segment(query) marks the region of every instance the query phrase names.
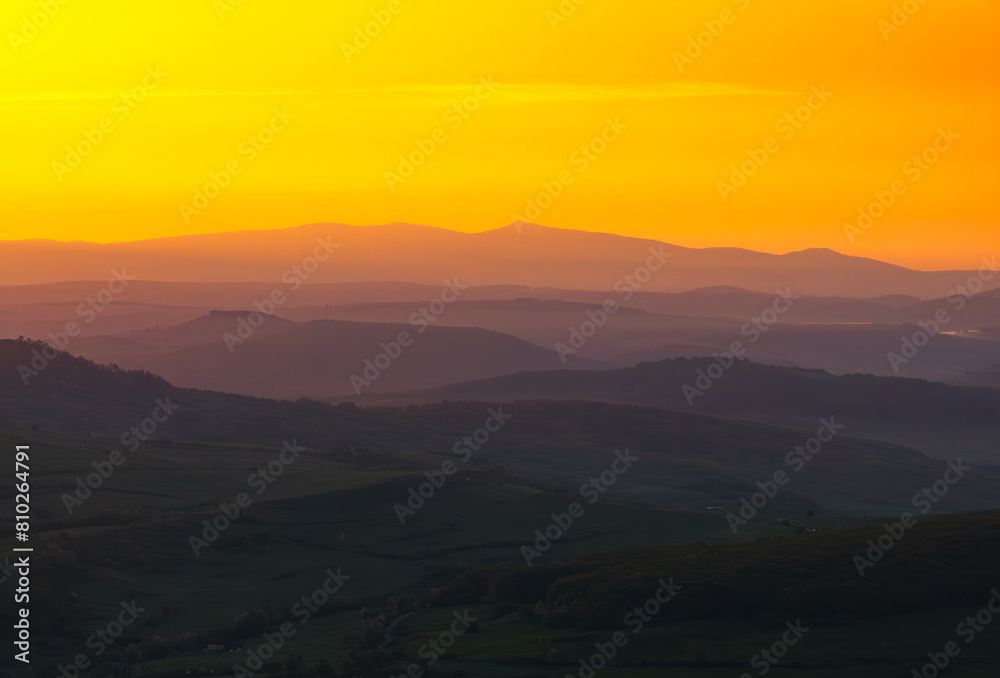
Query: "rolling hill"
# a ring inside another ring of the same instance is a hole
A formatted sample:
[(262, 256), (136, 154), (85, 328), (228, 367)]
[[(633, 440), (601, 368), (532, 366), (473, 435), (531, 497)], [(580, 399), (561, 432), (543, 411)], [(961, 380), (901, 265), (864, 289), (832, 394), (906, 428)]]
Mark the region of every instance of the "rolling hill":
[(939, 459), (960, 457), (992, 464), (1000, 464), (1000, 453), (993, 442), (1000, 436), (1000, 390), (961, 387), (915, 379), (881, 377), (865, 374), (835, 376), (823, 371), (764, 365), (744, 360), (736, 361), (715, 380), (706, 376), (720, 371), (714, 358), (685, 359), (681, 358), (614, 370), (566, 370), (514, 374), (415, 392), (387, 396), (371, 401), (397, 404), (451, 400), (484, 400), (502, 402), (530, 399), (584, 400), (661, 407), (680, 412), (695, 412), (794, 427), (803, 427), (832, 412), (849, 424), (853, 435), (907, 445)]
[[(848, 423), (734, 536), (723, 509), (732, 510), (788, 464), (787, 454), (817, 434), (817, 421), (799, 430), (637, 406), (569, 401), (518, 401), (501, 407), (505, 420), (466, 462), (454, 450), (499, 408), (483, 402), (455, 402), (403, 408), (374, 408), (272, 400), (175, 387), (153, 374), (125, 371), (56, 352), (26, 386), (16, 371), (45, 347), (36, 342), (0, 340), (0, 440), (5, 447), (29, 446), (32, 456), (32, 638), (38, 676), (54, 676), (84, 650), (87, 637), (120, 612), (120, 601), (137, 601), (146, 613), (94, 662), (98, 674), (127, 663), (144, 674), (221, 676), (241, 654), (205, 651), (211, 643), (241, 653), (294, 617), (294, 603), (323, 583), (333, 568), (347, 576), (347, 586), (318, 605), (275, 659), (328, 676), (332, 664), (351, 676), (380, 645), (391, 650), (380, 673), (405, 673), (418, 645), (447, 627), (459, 609), (480, 619), (474, 634), (456, 643), (444, 666), (535, 675), (540, 665), (535, 648), (561, 647), (547, 668), (562, 674), (621, 622), (623, 611), (648, 599), (660, 579), (673, 577), (685, 590), (629, 650), (639, 666), (615, 668), (615, 675), (690, 675), (692, 635), (723, 672), (740, 671), (746, 657), (789, 618), (814, 626), (805, 669), (875, 676), (904, 665), (980, 606), (995, 571), (998, 518), (994, 508), (1000, 485), (996, 467), (973, 467), (862, 579), (854, 563), (902, 512), (915, 512), (914, 495), (941, 478), (949, 464), (899, 446), (857, 439)], [(529, 568), (521, 551), (597, 477), (603, 478), (623, 448), (635, 461)], [(124, 460), (70, 515), (65, 499), (121, 446), (121, 433), (142, 424), (160, 400), (175, 408)], [(276, 456), (288, 440), (302, 453), (233, 519), (231, 502)], [(447, 462), (460, 466), (403, 525), (393, 507)], [(905, 630), (905, 656), (879, 642), (858, 651), (859, 642), (887, 626)], [(995, 658), (988, 635), (964, 656), (961, 670)], [(0, 609), (6, 643), (12, 641), (15, 607)], [(218, 524), (216, 536), (194, 553), (191, 539)], [(385, 623), (358, 629), (363, 610)], [(4, 483), (0, 500), (13, 501), (13, 483)]]
[[(645, 361), (679, 357), (708, 356), (728, 350), (733, 341), (742, 341), (756, 362), (825, 369), (838, 374), (861, 372), (887, 376), (900, 376), (944, 380), (1000, 363), (1000, 337), (994, 330), (1000, 318), (1000, 300), (984, 294), (972, 298), (958, 311), (944, 299), (924, 301), (899, 296), (865, 300), (801, 296), (760, 339), (748, 324), (772, 306), (775, 295), (718, 286), (677, 294), (639, 293), (630, 298), (582, 345), (574, 343), (572, 356), (602, 367), (622, 367)], [(135, 281), (98, 312), (81, 300), (92, 299), (100, 283), (64, 283), (35, 286), (7, 286), (0, 289), (0, 336), (24, 336), (52, 340), (73, 321), (81, 331), (71, 346), (86, 346), (91, 355), (112, 361), (116, 357), (100, 344), (119, 350), (124, 344), (122, 335), (150, 338), (150, 332), (196, 319), (218, 309), (237, 312), (278, 289), (265, 283), (170, 283)], [(608, 293), (514, 286), (469, 287), (433, 319), (436, 327), (479, 328), (515, 337), (549, 350), (570, 344), (571, 334), (596, 314), (599, 318)], [(439, 287), (400, 283), (324, 283), (303, 285), (275, 309), (280, 317), (299, 322), (330, 319), (363, 323), (408, 323), (422, 306), (442, 295)], [(949, 310), (948, 324), (913, 360), (893, 366), (887, 354), (900, 351), (902, 337), (912, 335), (941, 309)], [(120, 359), (135, 367), (145, 366), (128, 356)], [(171, 369), (158, 362), (152, 366), (161, 371)], [(620, 294), (609, 297), (621, 304)]]
[[(640, 458), (641, 472), (624, 474), (608, 496), (622, 502), (699, 511), (706, 505), (735, 503), (759, 481), (788, 466), (787, 453), (813, 436), (821, 426), (820, 416), (844, 425), (774, 503), (774, 510), (800, 513), (811, 507), (830, 512), (889, 512), (909, 506), (913, 494), (941, 475), (948, 465), (909, 448), (857, 438), (862, 430), (851, 416), (832, 409), (794, 429), (635, 405), (574, 401), (520, 399), (503, 406), (504, 422), (472, 456), (536, 487), (575, 493), (583, 481), (606, 468), (625, 447)], [(154, 440), (170, 445), (184, 440), (216, 445), (238, 443), (279, 446), (294, 437), (308, 447), (333, 450), (347, 444), (375, 455), (394, 450), (436, 455), (439, 461), (462, 458), (455, 450), (465, 436), (482, 426), (496, 406), (471, 400), (398, 408), (360, 408), (349, 404), (336, 406), (313, 401), (287, 402), (179, 388), (155, 376), (96, 365), (87, 360), (61, 353), (27, 386), (18, 380), (16, 366), (31, 360), (32, 342), (0, 340), (0, 428), (78, 435), (110, 436), (110, 445), (118, 445), (118, 434), (149, 415), (155, 400), (169, 397), (178, 410), (157, 429)], [(993, 507), (1000, 479), (986, 467), (973, 471), (950, 500), (949, 510)]]
[[(249, 312), (219, 312), (175, 326), (120, 336), (73, 339), (72, 350), (98, 362), (154, 372), (180, 386), (278, 398), (314, 397), (335, 394), (410, 389), (508, 373), (516, 370), (549, 369), (562, 365), (557, 353), (504, 334), (481, 329), (322, 320), (298, 323), (267, 315), (257, 329), (246, 325)], [(406, 332), (408, 345), (400, 345), (399, 336)]]

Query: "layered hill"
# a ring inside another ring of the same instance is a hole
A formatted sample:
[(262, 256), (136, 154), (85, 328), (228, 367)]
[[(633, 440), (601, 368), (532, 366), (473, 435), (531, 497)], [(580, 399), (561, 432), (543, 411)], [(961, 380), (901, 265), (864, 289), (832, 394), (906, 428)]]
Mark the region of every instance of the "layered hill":
[[(684, 292), (670, 293), (625, 290), (617, 292), (508, 285), (470, 286), (460, 294), (461, 301), (513, 301), (526, 299), (573, 302), (600, 306), (609, 298), (630, 308), (649, 312), (690, 317), (746, 319), (758, 314), (773, 302), (777, 291), (757, 292), (730, 286), (712, 286)], [(87, 325), (105, 334), (155, 325), (163, 326), (191, 319), (214, 309), (239, 310), (268, 297), (276, 287), (271, 283), (195, 283), (134, 280)], [(924, 300), (902, 294), (866, 299), (804, 295), (787, 285), (783, 290), (798, 297), (781, 319), (782, 323), (914, 323), (932, 318), (939, 307), (952, 310), (949, 330), (970, 330), (1000, 326), (1000, 292), (979, 293), (961, 302), (957, 298)], [(354, 283), (305, 283), (288, 293), (281, 314), (296, 321), (325, 318), (360, 319), (360, 314), (370, 314), (367, 319), (385, 322), (396, 306), (439, 298), (443, 286), (393, 282), (362, 282)], [(106, 281), (97, 280), (29, 285), (0, 285), (0, 335), (11, 338), (19, 333), (38, 334), (62, 327), (69, 320), (83, 317), (77, 310), (107, 285)], [(386, 314), (379, 315), (378, 305), (385, 305)]]
[[(420, 388), (523, 370), (550, 369), (564, 365), (556, 352), (504, 334), (476, 328), (447, 327), (321, 320), (299, 323), (257, 313), (219, 311), (179, 325), (125, 335), (73, 339), (72, 351), (101, 363), (158, 373), (179, 386), (277, 398), (296, 398)], [(252, 321), (260, 322), (259, 327), (250, 327)]]
[[(604, 325), (584, 343), (574, 342), (572, 356), (605, 367), (629, 366), (644, 361), (677, 357), (706, 356), (727, 351), (735, 340), (744, 343), (749, 358), (758, 362), (823, 369), (839, 374), (855, 372), (945, 380), (1000, 363), (1000, 299), (986, 293), (967, 299), (921, 301), (913, 297), (893, 296), (867, 300), (799, 295), (763, 334), (751, 324), (771, 309), (778, 295), (724, 287), (706, 288), (684, 293), (639, 292), (626, 299), (620, 293), (517, 286), (467, 287), (454, 302), (441, 306), (441, 287), (403, 283), (323, 283), (305, 285), (287, 294), (275, 313), (296, 322), (330, 319), (355, 322), (409, 324), (429, 302), (437, 299), (434, 326), (479, 328), (515, 337), (552, 351), (569, 344), (573, 334), (595, 318)], [(26, 336), (54, 341), (70, 322), (80, 327), (80, 338), (95, 355), (111, 355), (97, 344), (123, 345), (120, 339), (96, 339), (103, 335), (138, 335), (197, 319), (216, 309), (243, 311), (279, 288), (265, 283), (172, 283), (134, 281), (108, 304), (87, 305), (102, 285), (92, 282), (0, 287), (0, 330), (0, 337)], [(949, 315), (939, 334), (910, 361), (891, 363), (887, 357), (943, 310)], [(602, 307), (609, 299), (616, 302), (616, 312), (604, 320)]]
[(681, 412), (695, 412), (802, 428), (832, 413), (848, 424), (852, 435), (908, 445), (934, 457), (976, 459), (992, 464), (1000, 463), (1000, 453), (994, 444), (1000, 434), (1000, 389), (966, 388), (916, 379), (878, 377), (868, 374), (835, 376), (823, 371), (763, 365), (740, 359), (725, 370), (714, 358), (685, 359), (681, 358), (614, 370), (594, 371), (563, 370), (509, 375), (386, 397), (377, 402), (410, 403), (449, 400), (484, 400), (502, 402), (531, 399), (583, 400), (660, 407)]
[[(799, 472), (789, 466), (788, 456), (825, 426), (818, 420), (794, 429), (631, 405), (551, 400), (520, 400), (501, 407), (480, 402), (454, 402), (404, 408), (363, 408), (304, 401), (296, 403), (177, 388), (147, 374), (125, 372), (61, 354), (27, 385), (19, 384), (15, 368), (30, 359), (38, 344), (0, 340), (0, 429), (29, 433), (89, 435), (99, 448), (103, 436), (115, 447), (120, 433), (148, 417), (158, 399), (169, 398), (176, 411), (158, 427), (149, 444), (157, 445), (155, 471), (210, 445), (219, 462), (242, 470), (240, 445), (278, 447), (287, 439), (317, 451), (352, 448), (385, 471), (395, 467), (394, 455), (431, 454), (430, 469), (449, 459), (466, 469), (456, 446), (494, 416), (493, 432), (472, 455), (531, 487), (577, 494), (582, 483), (607, 469), (626, 447), (636, 459), (634, 469), (623, 473), (607, 497), (619, 502), (698, 511), (709, 505), (733, 505), (780, 469), (793, 473), (795, 481), (783, 489), (768, 511), (802, 514), (808, 507), (830, 513), (897, 512), (913, 509), (912, 496), (944, 473), (948, 464), (901, 446), (859, 439), (854, 421), (831, 411), (824, 415), (835, 434)], [(995, 506), (1000, 483), (993, 470), (976, 467), (937, 510), (977, 509)], [(85, 448), (75, 453), (82, 468), (88, 468), (95, 450)], [(386, 497), (406, 493), (403, 485)], [(383, 506), (391, 518), (391, 498)], [(424, 479), (421, 470), (412, 479)]]

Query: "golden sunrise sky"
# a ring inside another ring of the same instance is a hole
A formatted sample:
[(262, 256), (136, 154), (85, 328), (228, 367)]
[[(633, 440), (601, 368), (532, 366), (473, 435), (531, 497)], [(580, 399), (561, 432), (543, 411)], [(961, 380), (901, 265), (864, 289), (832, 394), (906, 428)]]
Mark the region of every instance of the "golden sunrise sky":
[[(177, 0), (155, 3), (115, 0), (5, 0), (0, 11), (0, 116), (5, 161), (0, 166), (0, 232), (5, 239), (44, 238), (106, 242), (193, 233), (286, 227), (320, 221), (368, 224), (408, 221), (470, 232), (496, 228), (527, 212), (526, 200), (570, 178), (533, 220), (546, 225), (648, 237), (686, 246), (736, 246), (778, 253), (819, 246), (919, 268), (967, 268), (1000, 250), (998, 219), (998, 3), (975, 0), (663, 0), (353, 1)], [(849, 238), (843, 226), (894, 184), (903, 189), (870, 228)], [(732, 166), (749, 160), (748, 149), (766, 160), (743, 185), (727, 192)], [(196, 210), (195, 193), (230, 166), (240, 171)], [(426, 139), (427, 158), (407, 177), (386, 177)], [(910, 160), (937, 142), (938, 148), (920, 168)], [(597, 141), (589, 157), (573, 154), (602, 135), (611, 141)], [(778, 123), (798, 109), (807, 121)], [(810, 95), (813, 87), (832, 93), (825, 101)], [(295, 117), (282, 122), (274, 109)]]

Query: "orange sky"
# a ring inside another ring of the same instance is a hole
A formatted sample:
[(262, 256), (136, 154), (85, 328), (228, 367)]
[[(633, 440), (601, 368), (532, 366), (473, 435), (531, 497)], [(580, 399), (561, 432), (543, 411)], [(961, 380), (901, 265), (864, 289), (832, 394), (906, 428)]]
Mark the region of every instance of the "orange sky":
[[(819, 246), (921, 268), (965, 268), (1000, 249), (997, 213), (998, 5), (973, 0), (928, 1), (690, 0), (686, 2), (517, 0), (490, 4), (448, 0), (313, 1), (179, 0), (169, 3), (53, 1), (49, 17), (37, 1), (7, 0), (0, 11), (6, 44), (0, 50), (0, 114), (7, 162), (0, 164), (0, 234), (9, 240), (33, 237), (109, 241), (331, 221), (364, 224), (403, 221), (474, 231), (505, 225), (541, 192), (559, 193), (532, 220), (549, 225), (643, 236), (689, 246), (733, 245), (777, 253)], [(859, 208), (892, 194), (893, 181), (898, 191), (884, 215), (848, 238), (844, 224), (857, 222)], [(730, 166), (749, 160), (748, 150), (764, 164), (732, 191)], [(418, 140), (428, 154), (409, 176), (401, 175), (399, 155), (419, 154)], [(202, 204), (195, 197), (214, 177), (225, 186)], [(354, 42), (367, 23), (381, 19), (375, 38)], [(809, 94), (814, 85), (832, 93), (825, 102)], [(910, 160), (938, 142), (921, 167)], [(894, 4), (918, 8), (912, 16), (894, 13)], [(798, 110), (807, 121), (778, 123)], [(569, 17), (558, 14), (560, 7), (577, 7)]]

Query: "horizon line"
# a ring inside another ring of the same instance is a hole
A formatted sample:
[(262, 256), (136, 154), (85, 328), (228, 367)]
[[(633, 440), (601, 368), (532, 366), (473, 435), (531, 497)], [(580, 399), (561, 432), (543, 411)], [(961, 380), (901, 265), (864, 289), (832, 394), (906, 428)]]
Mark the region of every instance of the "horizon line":
[(703, 251), (718, 250), (732, 250), (778, 257), (815, 251), (822, 251), (853, 259), (870, 261), (907, 270), (927, 273), (964, 271), (969, 269), (958, 268), (925, 270), (914, 268), (871, 257), (849, 254), (827, 247), (809, 247), (802, 249), (779, 252), (759, 250), (736, 246), (691, 247), (653, 238), (624, 235), (612, 232), (546, 225), (534, 222), (520, 221), (511, 222), (497, 227), (488, 227), (475, 231), (466, 231), (442, 226), (398, 221), (373, 224), (354, 224), (332, 221), (321, 221), (271, 228), (247, 228), (229, 231), (211, 231), (115, 241), (63, 240), (52, 238), (32, 238), (10, 239), (0, 237), (0, 243), (23, 243), (34, 242), (104, 246), (115, 245), (127, 245), (147, 242), (187, 238), (281, 231), (320, 226), (340, 226), (359, 229), (369, 229), (402, 226), (437, 230), (462, 235), (472, 236), (509, 229), (517, 229), (519, 225), (550, 230), (565, 231), (657, 243), (685, 250)]

